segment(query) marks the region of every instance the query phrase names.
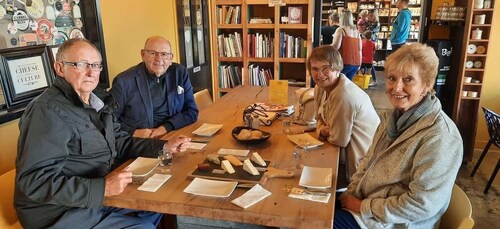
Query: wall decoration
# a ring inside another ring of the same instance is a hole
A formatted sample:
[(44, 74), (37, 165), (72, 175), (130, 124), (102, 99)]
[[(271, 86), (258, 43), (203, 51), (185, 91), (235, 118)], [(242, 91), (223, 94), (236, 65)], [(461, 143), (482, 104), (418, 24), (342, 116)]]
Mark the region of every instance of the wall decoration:
[(4, 97), (8, 110), (13, 110), (26, 105), (36, 96), (42, 93), (45, 89), (51, 85), (54, 77), (50, 65), (50, 61), (47, 47), (44, 45), (40, 45), (35, 48), (31, 47), (22, 47), (12, 50), (0, 52), (0, 69), (2, 84), (4, 91)]
[[(102, 55), (104, 68), (101, 72), (98, 86), (102, 88), (109, 88), (108, 70), (106, 64), (106, 56), (99, 9), (99, 0), (91, 1), (67, 0), (0, 0), (0, 63), (0, 70), (2, 74), (0, 78), (0, 124), (19, 117), (30, 100), (52, 84), (52, 80), (44, 81), (44, 77), (50, 79), (55, 75), (53, 69), (54, 56), (59, 45), (70, 38), (85, 38), (95, 45)], [(38, 69), (24, 75), (15, 71), (16, 66), (27, 65), (27, 69)], [(30, 80), (31, 74), (36, 75), (36, 81), (30, 81), (28, 86), (17, 81)], [(44, 46), (48, 51), (42, 52)]]

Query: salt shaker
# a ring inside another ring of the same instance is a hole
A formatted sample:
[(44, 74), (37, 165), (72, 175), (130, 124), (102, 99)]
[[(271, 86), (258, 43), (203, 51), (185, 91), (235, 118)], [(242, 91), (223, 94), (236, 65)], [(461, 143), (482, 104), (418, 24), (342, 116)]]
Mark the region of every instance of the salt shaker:
[(249, 128), (252, 128), (253, 120), (251, 113), (246, 113), (244, 116), (245, 126)]
[(252, 118), (251, 124), (251, 128), (255, 129), (259, 129), (260, 121), (260, 119), (258, 115), (256, 114), (254, 114)]

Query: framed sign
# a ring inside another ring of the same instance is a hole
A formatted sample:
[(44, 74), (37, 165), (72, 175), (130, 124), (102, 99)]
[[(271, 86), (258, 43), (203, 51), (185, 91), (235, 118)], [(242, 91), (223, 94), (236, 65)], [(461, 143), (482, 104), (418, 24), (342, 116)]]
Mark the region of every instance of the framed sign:
[(48, 49), (45, 45), (41, 45), (34, 47), (25, 47), (9, 50), (8, 52), (0, 51), (0, 70), (4, 99), (7, 110), (14, 110), (25, 106), (35, 97), (41, 93), (53, 83), (54, 75), (50, 63), (50, 59)]

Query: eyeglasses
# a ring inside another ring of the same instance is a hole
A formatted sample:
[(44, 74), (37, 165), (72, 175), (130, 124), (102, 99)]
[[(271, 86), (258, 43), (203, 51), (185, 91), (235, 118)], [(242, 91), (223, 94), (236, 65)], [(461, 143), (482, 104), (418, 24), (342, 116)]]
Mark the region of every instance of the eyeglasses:
[(144, 51), (147, 56), (152, 57), (156, 57), (156, 55), (158, 55), (163, 59), (172, 59), (173, 57), (173, 53), (165, 52), (156, 52), (158, 51), (144, 49), (143, 51)]
[(311, 74), (317, 74), (320, 70), (321, 72), (321, 73), (326, 75), (329, 74), (332, 69), (333, 68), (329, 65), (325, 65), (319, 68), (316, 68), (312, 67), (311, 70)]
[(66, 65), (71, 66), (72, 66), (76, 69), (81, 70), (87, 70), (85, 69), (90, 68), (94, 71), (102, 71), (103, 67), (103, 65), (99, 63), (95, 63), (79, 62), (70, 62), (62, 61), (60, 62)]

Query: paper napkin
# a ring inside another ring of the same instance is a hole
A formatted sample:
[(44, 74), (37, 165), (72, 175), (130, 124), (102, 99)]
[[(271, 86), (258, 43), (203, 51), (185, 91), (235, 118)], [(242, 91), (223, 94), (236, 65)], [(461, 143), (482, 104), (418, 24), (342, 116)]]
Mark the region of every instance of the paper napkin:
[(156, 192), (158, 188), (162, 186), (171, 176), (172, 175), (166, 174), (155, 174), (152, 176), (147, 180), (139, 187), (138, 186), (138, 190), (152, 192)]
[(288, 197), (300, 199), (312, 201), (324, 203), (328, 203), (331, 193), (329, 193), (326, 195), (320, 195), (308, 194), (302, 193), (304, 194), (298, 194), (290, 193), (288, 196)]
[(187, 146), (187, 148), (191, 149), (195, 149), (199, 150), (204, 148), (207, 144), (203, 143), (189, 142)]
[(243, 208), (247, 208), (258, 202), (262, 200), (272, 194), (268, 190), (264, 189), (261, 185), (257, 184), (248, 191), (239, 197), (231, 201), (234, 204), (239, 206)]

